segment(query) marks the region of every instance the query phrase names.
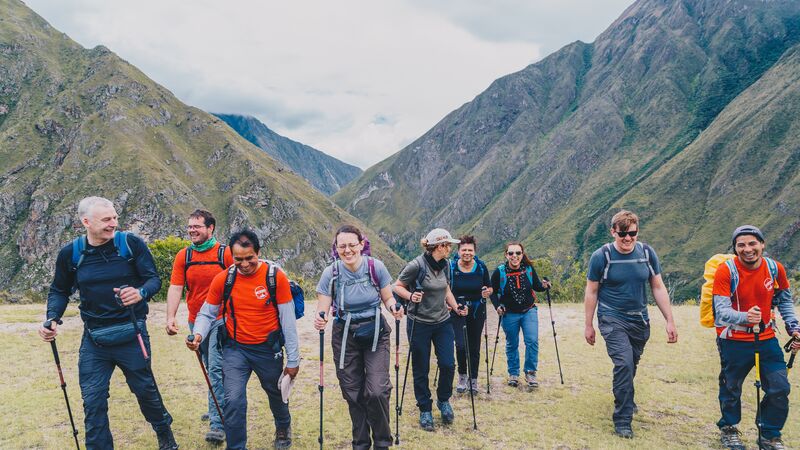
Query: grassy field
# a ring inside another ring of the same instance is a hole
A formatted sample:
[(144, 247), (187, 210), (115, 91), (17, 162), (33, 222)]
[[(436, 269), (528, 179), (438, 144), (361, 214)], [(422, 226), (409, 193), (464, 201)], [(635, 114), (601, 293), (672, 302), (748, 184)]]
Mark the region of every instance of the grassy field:
[[(582, 305), (557, 305), (554, 309), (565, 380), (563, 387), (559, 381), (547, 308), (540, 311), (540, 335), (539, 388), (533, 391), (505, 386), (505, 363), (502, 334), (489, 396), (485, 391), (485, 366), (481, 366), (482, 391), (476, 399), (478, 431), (473, 431), (469, 395), (454, 395), (453, 402), (457, 418), (454, 426), (440, 426), (438, 411), (434, 412), (438, 430), (430, 434), (419, 429), (410, 381), (401, 422), (401, 446), (407, 448), (507, 448), (511, 449), (546, 448), (572, 449), (599, 448), (719, 448), (715, 423), (719, 416), (716, 385), (719, 365), (712, 331), (699, 327), (697, 306), (675, 307), (680, 343), (667, 346), (660, 313), (652, 310), (653, 330), (637, 376), (637, 401), (640, 411), (632, 424), (637, 437), (629, 442), (614, 436), (612, 422), (611, 365), (600, 337), (596, 347), (589, 347), (582, 338)], [(71, 431), (50, 348), (35, 333), (44, 311), (43, 305), (0, 306), (0, 336), (4, 345), (0, 357), (0, 449), (34, 448), (60, 449), (71, 448)], [(163, 330), (165, 304), (154, 304), (148, 323), (153, 347), (155, 373), (166, 404), (175, 421), (172, 428), (182, 449), (211, 448), (203, 439), (207, 425), (198, 419), (205, 409), (205, 384), (194, 355), (184, 347), (180, 337), (188, 330), (184, 324), (178, 337), (168, 337)], [(290, 407), (293, 416), (294, 448), (318, 448), (318, 336), (308, 316), (300, 321), (303, 362)], [(147, 449), (155, 447), (155, 435), (143, 418), (119, 370), (111, 379), (110, 422), (118, 448)], [(349, 448), (350, 426), (346, 405), (338, 388), (329, 348), (326, 344), (325, 448)], [(70, 398), (83, 439), (82, 406), (77, 379), (77, 355), (81, 325), (72, 304), (58, 343)], [(254, 375), (249, 386), (249, 448), (272, 448), (274, 427), (263, 392)], [(754, 403), (755, 395), (752, 375), (745, 383), (742, 430), (748, 447), (755, 448)], [(800, 443), (800, 427), (797, 423), (798, 412), (792, 408), (783, 436), (789, 445)], [(491, 342), (497, 325), (496, 315), (490, 314), (489, 329)], [(799, 395), (793, 391), (790, 402), (796, 406)], [(394, 392), (390, 411), (394, 420)]]

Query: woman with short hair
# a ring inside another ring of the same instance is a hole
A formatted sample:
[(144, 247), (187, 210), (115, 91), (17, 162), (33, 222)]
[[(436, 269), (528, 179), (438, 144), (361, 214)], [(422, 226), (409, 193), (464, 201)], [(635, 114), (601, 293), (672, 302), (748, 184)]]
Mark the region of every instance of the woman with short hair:
[(427, 431), (433, 431), (432, 401), (428, 378), (429, 378), (431, 344), (435, 349), (440, 374), (437, 389), (437, 406), (441, 413), (443, 424), (450, 424), (454, 419), (454, 413), (449, 401), (452, 394), (452, 384), (455, 370), (454, 351), (454, 335), (448, 307), (455, 311), (462, 317), (468, 314), (467, 306), (460, 309), (449, 287), (449, 256), (452, 245), (461, 242), (452, 238), (447, 230), (436, 228), (420, 241), (425, 251), (406, 265), (394, 285), (394, 292), (408, 303), (407, 331), (411, 355), (415, 397), (420, 413), (420, 426)]

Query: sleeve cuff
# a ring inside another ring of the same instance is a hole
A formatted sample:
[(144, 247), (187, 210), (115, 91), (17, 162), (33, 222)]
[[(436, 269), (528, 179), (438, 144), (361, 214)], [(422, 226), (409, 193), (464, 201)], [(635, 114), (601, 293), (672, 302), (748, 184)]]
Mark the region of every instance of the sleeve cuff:
[(286, 367), (289, 368), (295, 368), (299, 367), (299, 360), (287, 360)]

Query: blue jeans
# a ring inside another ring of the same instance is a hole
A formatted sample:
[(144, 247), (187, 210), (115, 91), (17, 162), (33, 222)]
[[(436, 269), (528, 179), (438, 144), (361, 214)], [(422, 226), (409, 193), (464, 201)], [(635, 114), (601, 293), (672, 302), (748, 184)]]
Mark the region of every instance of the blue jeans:
[[(759, 353), (762, 388), (761, 414), (762, 436), (768, 439), (779, 437), (788, 415), (790, 386), (787, 377), (786, 367), (781, 347), (776, 338), (759, 342)], [(717, 343), (721, 361), (721, 370), (719, 378), (719, 399), (722, 416), (717, 425), (721, 427), (731, 425), (737, 425), (741, 419), (741, 395), (743, 382), (755, 364), (754, 351), (754, 342), (735, 341), (717, 338)]]
[(455, 370), (454, 343), (454, 334), (450, 319), (438, 324), (426, 324), (418, 321), (413, 326), (413, 337), (411, 336), (412, 326), (412, 320), (407, 315), (407, 332), (409, 337), (413, 374), (414, 392), (417, 405), (421, 412), (432, 412), (432, 402), (428, 379), (430, 368), (431, 343), (434, 346), (440, 373), (437, 388), (437, 400), (443, 402), (448, 401), (452, 394), (452, 386)]
[[(212, 388), (221, 409), (224, 411), (224, 394), (222, 364), (222, 349), (221, 344), (218, 339), (220, 327), (224, 322), (220, 319), (214, 321), (211, 326), (207, 338), (201, 343), (200, 350), (204, 364), (208, 373)], [(214, 403), (211, 391), (208, 394), (208, 414), (211, 429), (223, 429), (222, 421)], [(189, 329), (193, 334), (194, 323), (189, 322)]]
[[(83, 400), (86, 449), (114, 449), (113, 438), (109, 427), (108, 412), (109, 382), (116, 366), (120, 368), (131, 391), (136, 397), (142, 414), (156, 432), (169, 429), (173, 419), (165, 408), (162, 401), (149, 365), (144, 358), (137, 340), (121, 345), (109, 347), (99, 347), (88, 337), (88, 332), (84, 331), (79, 352), (79, 382)], [(145, 326), (141, 331), (145, 345), (151, 358), (149, 336)]]
[(521, 328), (526, 349), (525, 354), (524, 368), (525, 372), (536, 371), (538, 363), (538, 308), (534, 307), (523, 313), (512, 313), (508, 312), (503, 315), (501, 323), (506, 337), (506, 353), (509, 376), (519, 376), (519, 369), (520, 365), (519, 356), (519, 333)]
[(288, 404), (283, 403), (280, 391), (277, 384), (279, 378), (283, 370), (283, 352), (276, 352), (265, 343), (252, 345), (236, 343), (230, 337), (223, 349), (223, 360), (225, 403), (224, 415), (227, 449), (234, 450), (246, 448), (247, 436), (247, 384), (252, 372), (256, 373), (262, 387), (267, 395), (276, 428), (284, 429), (290, 426), (291, 420)]

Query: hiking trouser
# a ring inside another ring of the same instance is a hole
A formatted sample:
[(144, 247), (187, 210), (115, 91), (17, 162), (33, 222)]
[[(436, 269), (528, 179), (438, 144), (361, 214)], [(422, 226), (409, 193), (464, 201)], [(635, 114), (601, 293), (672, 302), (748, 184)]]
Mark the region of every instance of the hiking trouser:
[(432, 412), (432, 405), (431, 392), (429, 386), (429, 380), (431, 345), (433, 343), (439, 369), (439, 376), (437, 388), (437, 400), (443, 402), (448, 401), (452, 394), (452, 385), (455, 371), (454, 350), (454, 335), (452, 326), (449, 318), (439, 324), (428, 324), (417, 321), (414, 327), (413, 340), (410, 335), (412, 326), (411, 319), (407, 317), (407, 323), (406, 327), (410, 342), (415, 399), (421, 412)]
[(640, 320), (629, 321), (601, 314), (598, 318), (598, 326), (601, 334), (605, 340), (607, 352), (614, 364), (613, 375), (613, 392), (615, 399), (615, 407), (613, 415), (613, 421), (615, 425), (630, 425), (632, 418), (635, 404), (634, 397), (634, 378), (636, 374), (638, 364), (650, 335), (650, 324)]
[(373, 443), (376, 448), (392, 446), (393, 440), (390, 425), (389, 407), (392, 387), (389, 374), (390, 356), (390, 338), (391, 330), (382, 317), (384, 327), (379, 336), (376, 351), (372, 351), (372, 338), (367, 345), (358, 343), (352, 335), (347, 337), (343, 370), (338, 367), (345, 322), (337, 320), (333, 322), (331, 344), (338, 378), (343, 397), (347, 401), (352, 425), (352, 447), (356, 450), (369, 450)]
[(256, 373), (262, 387), (267, 395), (276, 428), (283, 429), (290, 426), (291, 420), (288, 404), (283, 403), (280, 391), (278, 387), (278, 380), (283, 371), (283, 351), (274, 352), (272, 348), (265, 343), (259, 344), (243, 344), (235, 342), (230, 337), (223, 347), (223, 360), (225, 408), (223, 412), (225, 419), (225, 428), (227, 449), (236, 450), (245, 449), (247, 440), (247, 384), (252, 372)]
[[(84, 331), (79, 352), (79, 382), (83, 400), (86, 449), (114, 449), (113, 438), (109, 427), (108, 404), (110, 379), (116, 366), (120, 368), (131, 391), (136, 397), (141, 411), (147, 421), (157, 433), (170, 427), (173, 420), (161, 401), (153, 375), (142, 353), (138, 340), (134, 340), (125, 344), (107, 347), (99, 347), (88, 337), (88, 331)], [(145, 325), (141, 330), (143, 340), (151, 358), (149, 337)]]
[[(224, 410), (224, 392), (222, 368), (222, 346), (218, 339), (220, 327), (224, 322), (220, 319), (213, 322), (209, 330), (207, 338), (201, 342), (200, 349), (203, 362), (206, 368), (213, 391), (219, 403), (220, 409)], [(223, 429), (223, 425), (210, 391), (207, 396), (209, 421), (210, 429)], [(194, 323), (189, 323), (190, 332), (193, 333)]]
[(534, 307), (523, 313), (516, 313), (506, 312), (502, 317), (501, 323), (506, 337), (506, 353), (509, 376), (519, 376), (520, 372), (519, 349), (519, 333), (521, 329), (525, 346), (525, 353), (524, 368), (525, 372), (536, 371), (538, 364), (538, 307)]
[[(790, 386), (787, 376), (783, 353), (777, 338), (773, 337), (759, 342), (761, 380), (763, 392), (761, 407), (762, 437), (769, 439), (779, 437), (788, 415)], [(737, 341), (717, 338), (717, 344), (720, 355), (721, 367), (719, 378), (719, 399), (722, 416), (717, 425), (721, 427), (731, 425), (737, 425), (741, 419), (741, 395), (743, 382), (755, 364), (754, 349), (754, 342)]]
[[(451, 320), (455, 338), (456, 356), (458, 364), (458, 373), (463, 375), (467, 373), (466, 347), (464, 340), (463, 326), (466, 322), (467, 328), (467, 337), (469, 348), (469, 353), (470, 359), (469, 364), (471, 369), (470, 378), (477, 380), (480, 366), (481, 336), (486, 318), (486, 307), (482, 303), (474, 312), (471, 308), (467, 316), (460, 316), (451, 312)], [(470, 305), (477, 304), (471, 302)]]

